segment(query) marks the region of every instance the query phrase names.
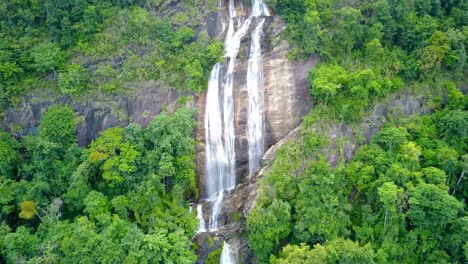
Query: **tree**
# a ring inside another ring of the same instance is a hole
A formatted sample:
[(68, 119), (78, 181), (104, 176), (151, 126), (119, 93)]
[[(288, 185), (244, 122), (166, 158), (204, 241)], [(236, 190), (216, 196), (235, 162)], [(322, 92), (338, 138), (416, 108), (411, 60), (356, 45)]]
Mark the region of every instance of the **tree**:
[(379, 199), (383, 204), (385, 209), (383, 227), (382, 236), (389, 240), (398, 238), (400, 232), (399, 227), (401, 224), (403, 219), (401, 218), (403, 203), (403, 196), (404, 190), (391, 182), (386, 182), (378, 189)]
[(317, 244), (312, 251), (309, 246), (303, 243), (299, 245), (293, 245), (289, 244), (284, 247), (280, 253), (278, 258), (273, 256), (269, 259), (271, 264), (292, 264), (290, 263), (299, 264), (310, 264), (314, 263), (319, 264), (326, 264), (326, 255), (327, 253), (324, 247)]
[(451, 45), (451, 49), (452, 51), (446, 59), (446, 63), (449, 68), (456, 70), (461, 70), (465, 69), (467, 65), (467, 61), (466, 42), (466, 35), (463, 34), (461, 30), (457, 29), (450, 28), (446, 33), (446, 34)]
[(430, 75), (434, 74), (435, 72), (440, 71), (443, 66), (448, 64), (452, 64), (451, 51), (451, 46), (449, 41), (445, 33), (438, 31), (433, 33), (430, 39), (430, 45), (426, 47), (422, 50), (421, 59), (422, 64), (421, 67), (421, 71)]
[(413, 224), (419, 227), (435, 230), (444, 228), (450, 220), (454, 219), (463, 208), (463, 204), (454, 197), (448, 194), (446, 190), (443, 190), (432, 184), (421, 183), (412, 190), (409, 191), (409, 196), (408, 203), (410, 208), (408, 211), (407, 215)]
[(363, 246), (359, 245), (359, 243), (339, 238), (330, 241), (325, 244), (325, 249), (327, 252), (327, 263), (341, 263), (345, 264), (362, 263), (369, 263), (367, 264), (375, 263), (374, 259), (375, 255), (370, 243)]
[[(99, 233), (97, 226), (84, 216), (77, 218), (74, 222), (63, 227), (63, 234), (68, 234), (56, 237), (55, 243), (57, 243), (61, 254), (60, 260), (66, 263), (89, 263), (93, 262), (102, 263), (117, 263), (125, 256), (119, 240), (112, 237), (112, 232), (121, 232), (120, 236), (126, 236), (126, 230), (114, 230), (103, 227)], [(106, 224), (110, 224), (109, 220)]]
[(12, 263), (17, 263), (31, 258), (36, 255), (39, 247), (39, 238), (32, 234), (31, 234), (29, 229), (24, 226), (19, 226), (15, 233), (10, 233), (4, 237), (2, 255), (5, 254), (7, 262)]
[(406, 129), (402, 127), (398, 128), (394, 127), (386, 127), (381, 130), (377, 135), (373, 137), (372, 141), (375, 143), (379, 144), (379, 145), (387, 150), (391, 151), (398, 150), (400, 146), (404, 144), (409, 136)]
[(452, 110), (454, 111), (449, 111), (444, 115), (440, 118), (440, 126), (444, 137), (451, 145), (456, 146), (461, 150), (468, 148), (468, 112), (461, 110)]
[(79, 33), (80, 40), (83, 41), (90, 41), (94, 35), (95, 33), (99, 32), (102, 28), (102, 19), (99, 15), (96, 6), (92, 5), (88, 5), (90, 6), (87, 6), (83, 13), (83, 20), (79, 22), (76, 26), (77, 29)]
[(178, 185), (183, 189), (185, 194), (193, 193), (197, 194), (195, 178), (195, 172), (194, 151), (195, 143), (192, 135), (195, 124), (194, 120), (192, 119), (193, 111), (187, 108), (182, 108), (170, 115), (164, 111), (152, 120), (146, 129), (144, 135), (148, 150), (145, 158), (149, 171), (153, 172), (162, 177), (167, 190), (170, 190), (173, 186)]
[(336, 94), (342, 90), (346, 84), (348, 76), (346, 70), (342, 67), (338, 65), (321, 65), (309, 74), (309, 81), (311, 84), (311, 90), (312, 94), (317, 101), (322, 101), (326, 103), (330, 102)]
[(199, 61), (195, 59), (192, 63), (188, 63), (184, 68), (185, 75), (187, 76), (186, 80), (187, 86), (188, 87), (193, 91), (202, 91), (204, 88), (206, 84), (203, 80), (203, 69)]
[(193, 263), (197, 260), (195, 254), (189, 250), (190, 241), (183, 233), (181, 230), (172, 233), (168, 233), (167, 230), (162, 229), (158, 229), (143, 236), (141, 241), (131, 247), (131, 250), (126, 258), (127, 263), (175, 263), (188, 264)]
[(303, 244), (299, 246), (293, 245), (288, 245), (283, 248), (279, 258), (272, 257), (270, 263), (273, 264), (285, 264), (289, 263), (308, 264), (317, 263), (322, 264), (329, 264), (340, 263), (347, 264), (364, 263), (368, 264), (375, 263), (375, 254), (370, 244), (360, 246), (359, 243), (348, 240), (337, 238), (328, 242), (323, 246), (320, 244), (316, 244), (312, 250), (307, 245)]
[(88, 213), (91, 219), (101, 219), (106, 216), (110, 215), (109, 210), (109, 204), (107, 199), (102, 193), (95, 191), (90, 191), (84, 200), (84, 203), (85, 207), (84, 211)]
[(81, 91), (85, 89), (88, 84), (90, 78), (88, 72), (80, 65), (75, 63), (68, 66), (65, 72), (59, 73), (58, 85), (61, 90), (64, 94), (73, 94)]
[(464, 216), (454, 220), (450, 222), (450, 226), (447, 231), (443, 242), (444, 248), (446, 248), (451, 258), (452, 262), (458, 261), (462, 264), (464, 256), (463, 251), (468, 249), (468, 248), (463, 249), (464, 245), (468, 239), (468, 216)]
[(59, 144), (61, 148), (65, 149), (72, 144), (76, 142), (75, 128), (76, 126), (76, 116), (74, 111), (68, 106), (63, 106), (57, 105), (49, 108), (44, 114), (41, 120), (39, 128), (39, 133), (40, 137), (51, 142)]
[(125, 180), (127, 180), (126, 188), (132, 187), (133, 180), (130, 176), (137, 169), (136, 164), (137, 160), (140, 155), (135, 145), (123, 138), (123, 128), (111, 128), (101, 133), (99, 138), (92, 142), (88, 151), (88, 161), (92, 164), (100, 165), (99, 166), (102, 172), (102, 178), (107, 181), (108, 184), (114, 188), (121, 187)]
[(13, 176), (12, 173), (17, 164), (19, 157), (17, 150), (19, 146), (18, 142), (12, 137), (8, 134), (6, 132), (0, 131), (0, 175), (7, 177)]
[(350, 223), (347, 212), (350, 208), (343, 196), (344, 179), (340, 178), (341, 174), (333, 174), (326, 163), (322, 162), (312, 163), (298, 185), (299, 190), (293, 203), (294, 209), (293, 219), (295, 220), (294, 227), (294, 237), (299, 241), (311, 244), (319, 243), (323, 243), (336, 237), (345, 237), (350, 234), (347, 228)]
[(364, 36), (364, 28), (360, 22), (363, 18), (360, 10), (349, 7), (344, 7), (338, 11), (339, 19), (336, 27), (334, 39), (336, 44), (334, 52), (337, 56), (350, 54), (353, 49), (363, 46)]
[(40, 73), (48, 73), (55, 70), (61, 66), (65, 59), (65, 54), (61, 50), (57, 44), (53, 42), (44, 42), (33, 48), (31, 52), (31, 56), (34, 63), (33, 65), (36, 71)]
[(268, 259), (270, 254), (277, 250), (280, 244), (280, 240), (286, 238), (290, 232), (290, 221), (291, 217), (290, 213), (291, 207), (287, 202), (275, 199), (268, 208), (255, 207), (250, 214), (247, 221), (247, 225), (249, 244), (254, 251), (256, 256), (261, 260), (264, 261)]
[(24, 201), (20, 203), (20, 207), (21, 211), (19, 214), (19, 217), (25, 219), (30, 219), (34, 217), (37, 213), (36, 207), (36, 203), (32, 201)]
[(446, 173), (442, 170), (438, 168), (434, 167), (427, 167), (422, 169), (423, 175), (424, 173), (424, 178), (426, 183), (433, 184), (440, 187), (440, 186), (444, 186), (445, 188), (445, 182), (446, 184), (447, 177)]

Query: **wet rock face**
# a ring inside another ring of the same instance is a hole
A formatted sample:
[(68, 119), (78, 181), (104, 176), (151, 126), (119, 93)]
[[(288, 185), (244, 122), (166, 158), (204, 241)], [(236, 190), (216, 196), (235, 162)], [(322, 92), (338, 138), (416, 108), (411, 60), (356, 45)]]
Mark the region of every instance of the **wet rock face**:
[[(235, 142), (237, 177), (237, 188), (233, 191), (226, 191), (219, 220), (220, 229), (209, 234), (216, 240), (226, 240), (233, 241), (240, 238), (236, 235), (244, 233), (246, 217), (254, 205), (258, 190), (258, 185), (257, 181), (263, 174), (272, 160), (279, 146), (285, 142), (285, 138), (291, 138), (297, 136), (299, 129), (296, 129), (302, 121), (303, 116), (307, 114), (311, 107), (311, 99), (307, 79), (308, 71), (318, 63), (318, 58), (312, 58), (307, 61), (292, 61), (288, 59), (289, 44), (279, 36), (285, 27), (284, 23), (276, 16), (266, 18), (262, 46), (264, 89), (265, 146), (265, 151), (270, 150), (264, 157), (262, 161), (263, 167), (261, 171), (251, 177), (247, 176), (248, 168), (248, 155), (247, 126), (249, 101), (248, 97), (247, 80), (248, 60), (250, 52), (251, 32), (249, 31), (242, 40), (234, 74), (234, 104), (235, 118), (234, 122), (236, 138)], [(198, 126), (196, 134), (197, 138), (197, 170), (200, 177), (199, 184), (200, 193), (204, 193), (203, 187), (205, 138), (204, 121), (206, 99), (203, 95), (198, 98)], [(240, 263), (251, 263), (252, 254), (245, 239), (241, 239), (239, 243), (229, 243), (238, 254)], [(216, 249), (216, 244), (212, 247), (205, 243), (207, 232), (195, 238), (201, 249), (197, 252), (200, 257), (198, 263), (202, 263), (208, 253)], [(207, 224), (210, 218), (210, 203), (205, 201), (203, 205), (204, 219)], [(223, 15), (217, 17), (218, 26), (210, 25), (218, 31), (223, 28)], [(253, 21), (250, 30), (254, 29), (256, 21)], [(217, 33), (221, 39), (224, 33)]]
[[(306, 61), (292, 61), (288, 59), (289, 43), (280, 35), (285, 26), (278, 16), (266, 17), (262, 47), (263, 52), (264, 100), (265, 134), (265, 151), (284, 137), (301, 123), (303, 116), (307, 114), (311, 107), (311, 98), (307, 81), (308, 71), (318, 63), (318, 58), (313, 58)], [(242, 40), (234, 75), (234, 104), (235, 118), (234, 122), (236, 138), (235, 142), (237, 183), (243, 182), (248, 171), (248, 155), (247, 126), (249, 101), (248, 97), (247, 80), (248, 61), (250, 52), (251, 32), (255, 27), (256, 21), (255, 18), (248, 32)], [(200, 144), (197, 148), (197, 161), (198, 175), (204, 176), (204, 109), (205, 99), (201, 98), (199, 107), (200, 111), (198, 121), (197, 140)], [(222, 38), (223, 33), (218, 33), (225, 27), (227, 18), (221, 14), (216, 17), (217, 25), (210, 25), (217, 33), (216, 35)], [(199, 187), (203, 194), (203, 183)]]
[(22, 136), (31, 134), (34, 135), (38, 133), (38, 127), (43, 114), (50, 106), (57, 104), (64, 104), (69, 105), (74, 109), (78, 116), (79, 121), (76, 130), (79, 145), (84, 146), (88, 144), (94, 139), (98, 137), (100, 132), (112, 127), (121, 126), (125, 126), (131, 123), (137, 123), (145, 127), (151, 121), (154, 116), (161, 112), (164, 107), (170, 107), (175, 104), (179, 95), (176, 91), (164, 88), (156, 82), (148, 81), (143, 83), (135, 84), (137, 88), (135, 94), (131, 95), (120, 95), (108, 96), (96, 94), (92, 95), (87, 95), (85, 99), (75, 100), (67, 96), (58, 97), (52, 100), (53, 96), (42, 98), (32, 95), (27, 96), (18, 107), (9, 109), (5, 119), (5, 124), (10, 125), (19, 125), (23, 130), (17, 135)]

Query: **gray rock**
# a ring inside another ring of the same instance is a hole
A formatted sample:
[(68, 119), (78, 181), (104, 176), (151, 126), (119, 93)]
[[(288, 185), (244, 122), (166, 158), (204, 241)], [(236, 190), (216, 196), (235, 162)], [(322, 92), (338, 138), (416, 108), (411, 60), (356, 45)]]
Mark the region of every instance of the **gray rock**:
[(79, 145), (85, 146), (98, 137), (100, 132), (109, 128), (117, 126), (125, 126), (131, 123), (137, 123), (145, 127), (164, 107), (169, 107), (176, 103), (179, 93), (174, 90), (166, 88), (159, 83), (154, 81), (147, 81), (133, 84), (135, 93), (131, 95), (105, 95), (97, 93), (87, 95), (79, 100), (66, 96), (53, 97), (53, 95), (49, 96), (27, 95), (18, 107), (8, 109), (4, 122), (7, 126), (18, 125), (23, 129), (17, 136), (22, 136), (31, 134), (35, 136), (38, 132), (38, 127), (43, 114), (50, 106), (57, 104), (64, 104), (69, 105), (74, 109), (78, 116), (80, 121), (77, 126), (76, 131)]
[[(287, 41), (281, 38), (281, 33), (285, 28), (284, 22), (277, 16), (266, 18), (262, 47), (263, 53), (264, 94), (265, 136), (265, 150), (275, 144), (301, 123), (303, 116), (307, 114), (311, 107), (311, 98), (307, 81), (308, 72), (320, 61), (317, 56), (305, 61), (293, 61), (288, 59), (289, 45)], [(247, 130), (248, 93), (246, 81), (250, 43), (250, 34), (248, 32), (241, 42), (241, 50), (238, 55), (234, 76), (234, 93), (235, 129), (236, 137), (235, 142), (237, 183), (243, 183), (248, 169), (248, 153)], [(198, 127), (196, 135), (198, 144), (197, 149), (197, 172), (200, 176), (199, 183), (200, 192), (203, 193), (204, 158), (204, 128), (205, 98), (203, 94), (198, 99), (199, 104)], [(226, 18), (219, 14), (217, 22), (223, 24)], [(224, 25), (220, 25), (211, 27), (227, 29)], [(255, 24), (254, 22), (249, 30), (253, 30)]]

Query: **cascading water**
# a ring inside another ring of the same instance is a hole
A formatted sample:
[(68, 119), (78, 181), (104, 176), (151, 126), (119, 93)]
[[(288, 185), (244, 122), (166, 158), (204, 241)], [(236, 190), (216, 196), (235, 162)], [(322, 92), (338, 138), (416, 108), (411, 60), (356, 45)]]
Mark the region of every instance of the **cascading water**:
[(203, 216), (202, 208), (202, 204), (198, 204), (197, 207), (197, 219), (199, 220), (199, 224), (198, 233), (201, 233), (206, 232), (206, 225)]
[(257, 24), (253, 32), (252, 36), (248, 66), (247, 77), (247, 82), (249, 105), (247, 127), (248, 150), (249, 158), (249, 175), (253, 175), (259, 167), (264, 150), (264, 134), (263, 95), (263, 68), (261, 44), (261, 39), (263, 32), (263, 27), (265, 20), (262, 16), (269, 16), (268, 10), (265, 4), (260, 0), (253, 0), (252, 16), (257, 18)]
[[(234, 116), (234, 100), (233, 96), (234, 84), (234, 70), (242, 39), (249, 30), (252, 24), (257, 23), (252, 34), (251, 52), (249, 58), (247, 81), (249, 97), (249, 106), (247, 136), (249, 144), (249, 174), (257, 169), (264, 151), (263, 126), (263, 81), (261, 51), (260, 39), (263, 31), (264, 16), (269, 16), (268, 9), (262, 0), (253, 0), (252, 13), (247, 19), (237, 15), (235, 0), (229, 0), (229, 22), (225, 42), (225, 63), (219, 63), (214, 66), (210, 75), (206, 100), (205, 127), (205, 195), (211, 203), (212, 208), (209, 226), (210, 231), (218, 230), (218, 220), (225, 191), (235, 188), (235, 139)], [(242, 9), (241, 2), (239, 8)]]
[(224, 242), (224, 244), (221, 255), (220, 260), (220, 264), (233, 264), (237, 263), (237, 259), (236, 255), (233, 251), (229, 244), (226, 242)]
[(253, 0), (252, 5), (252, 14), (251, 16), (255, 17), (266, 16), (270, 16), (270, 14), (266, 5), (263, 0)]
[[(237, 18), (234, 0), (230, 0), (229, 11), (230, 16), (228, 30), (225, 42), (226, 51), (225, 56), (227, 63), (227, 67), (221, 64), (217, 64), (213, 69), (210, 76), (207, 95), (205, 119), (205, 135), (206, 149), (205, 153), (206, 171), (205, 175), (206, 183), (206, 195), (212, 203), (212, 211), (210, 225), (211, 230), (217, 229), (218, 225), (217, 219), (222, 204), (223, 192), (235, 188), (235, 149), (234, 142), (235, 138), (234, 125), (234, 102), (233, 98), (234, 78), (234, 69), (238, 52), (240, 47), (240, 41), (249, 28), (250, 20), (243, 22), (241, 18)], [(236, 24), (241, 26), (236, 30)], [(224, 72), (225, 76), (221, 76)]]

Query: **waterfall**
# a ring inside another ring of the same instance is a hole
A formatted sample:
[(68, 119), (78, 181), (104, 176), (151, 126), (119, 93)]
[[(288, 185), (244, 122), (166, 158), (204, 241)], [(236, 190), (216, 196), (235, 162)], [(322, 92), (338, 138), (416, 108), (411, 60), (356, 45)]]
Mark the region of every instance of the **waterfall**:
[(222, 190), (212, 195), (215, 197), (211, 197), (212, 209), (212, 211), (210, 221), (210, 231), (216, 231), (218, 227), (218, 218), (220, 211), (221, 213), (221, 208), (222, 204), (224, 191)]
[[(236, 185), (235, 144), (234, 109), (233, 91), (235, 87), (234, 80), (234, 72), (242, 38), (247, 34), (252, 25), (256, 24), (252, 34), (251, 52), (249, 58), (247, 79), (249, 98), (248, 122), (247, 134), (249, 149), (249, 173), (258, 169), (264, 149), (263, 126), (263, 81), (261, 51), (260, 39), (262, 35), (264, 20), (263, 16), (269, 16), (268, 9), (262, 0), (253, 0), (252, 13), (247, 19), (237, 14), (235, 0), (229, 0), (229, 21), (225, 41), (225, 62), (216, 64), (210, 74), (206, 99), (205, 123), (205, 197), (211, 202), (212, 208), (209, 226), (210, 231), (219, 229), (218, 219), (223, 203), (224, 192), (234, 189)], [(239, 2), (240, 10), (244, 7)]]
[(229, 190), (235, 188), (235, 153), (234, 104), (233, 94), (234, 84), (234, 70), (237, 57), (240, 47), (241, 40), (247, 32), (250, 26), (250, 18), (245, 21), (237, 15), (234, 0), (230, 0), (229, 9), (230, 18), (225, 43), (227, 67), (222, 64), (215, 65), (210, 75), (206, 102), (205, 123), (205, 142), (206, 146), (205, 155), (205, 171), (206, 195), (212, 203), (212, 212), (210, 222), (210, 230), (216, 230), (218, 226), (218, 215), (221, 209), (223, 194), (224, 190)]
[(220, 260), (220, 264), (233, 264), (237, 263), (237, 259), (236, 255), (233, 251), (229, 244), (225, 241), (224, 244), (221, 255)]
[(261, 39), (263, 32), (263, 27), (265, 20), (262, 16), (269, 16), (268, 10), (263, 1), (257, 0), (253, 0), (252, 16), (257, 18), (257, 24), (253, 32), (252, 36), (248, 66), (247, 77), (247, 83), (249, 103), (247, 127), (248, 150), (249, 158), (249, 175), (253, 175), (257, 170), (259, 168), (261, 159), (264, 152), (264, 123), (263, 106), (264, 102), (263, 95), (263, 68), (261, 44)]
[(199, 220), (199, 224), (198, 233), (201, 233), (206, 232), (206, 226), (205, 221), (203, 217), (202, 206), (202, 204), (198, 204), (197, 207), (197, 219)]
[(251, 16), (255, 17), (266, 16), (270, 16), (270, 14), (266, 5), (263, 1), (264, 0), (252, 0), (252, 14)]
[(225, 173), (227, 165), (227, 158), (221, 134), (223, 130), (221, 116), (221, 107), (219, 99), (219, 89), (220, 81), (219, 79), (222, 66), (221, 64), (216, 64), (213, 69), (209, 78), (209, 82), (206, 102), (205, 125), (205, 140), (206, 148), (205, 152), (206, 158), (206, 176), (207, 180), (205, 185), (206, 191), (209, 196), (219, 190), (223, 185), (223, 178), (219, 177)]

